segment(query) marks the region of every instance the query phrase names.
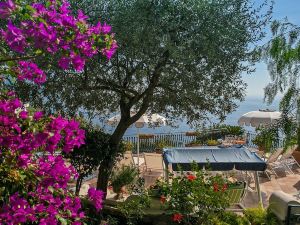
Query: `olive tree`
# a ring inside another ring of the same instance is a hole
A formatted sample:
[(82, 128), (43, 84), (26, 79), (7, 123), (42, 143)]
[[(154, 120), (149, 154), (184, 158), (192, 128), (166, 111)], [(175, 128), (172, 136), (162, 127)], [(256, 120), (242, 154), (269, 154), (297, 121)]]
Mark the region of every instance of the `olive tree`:
[[(264, 28), (269, 19), (272, 7), (266, 2), (257, 7), (253, 6), (252, 2), (247, 0), (216, 0), (212, 1), (204, 0), (101, 0), (95, 1), (89, 0), (73, 1), (74, 10), (80, 8), (90, 16), (90, 20), (96, 20), (107, 21), (112, 27), (119, 47), (115, 56), (108, 62), (100, 57), (87, 64), (82, 73), (51, 71), (51, 75), (44, 87), (37, 89), (29, 85), (17, 85), (16, 90), (24, 99), (48, 110), (72, 116), (82, 111), (86, 115), (101, 115), (117, 111), (122, 115), (120, 121), (109, 139), (111, 153), (102, 163), (99, 168), (98, 188), (106, 189), (109, 175), (113, 166), (113, 159), (119, 151), (119, 144), (127, 128), (146, 112), (153, 112), (165, 114), (170, 120), (177, 118), (186, 118), (189, 123), (202, 121), (214, 115), (222, 119), (229, 113), (235, 110), (237, 103), (244, 98), (246, 84), (242, 81), (241, 72), (252, 72), (251, 64), (257, 60), (257, 55), (253, 48), (264, 35)], [(134, 110), (135, 114), (130, 113)]]

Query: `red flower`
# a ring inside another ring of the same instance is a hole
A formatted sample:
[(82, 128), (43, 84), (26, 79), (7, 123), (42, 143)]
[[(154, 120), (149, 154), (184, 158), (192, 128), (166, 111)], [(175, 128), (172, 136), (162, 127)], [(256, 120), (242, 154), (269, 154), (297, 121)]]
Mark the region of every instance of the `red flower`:
[(172, 219), (175, 223), (176, 222), (180, 223), (183, 218), (183, 215), (179, 213), (175, 213), (175, 215), (174, 213)]
[(188, 175), (187, 178), (189, 181), (192, 181), (196, 179), (196, 176), (195, 176), (191, 174), (192, 175)]
[(160, 201), (163, 205), (166, 201), (166, 197), (163, 195), (161, 195), (160, 197)]
[(214, 192), (218, 192), (219, 190), (218, 184), (216, 182), (215, 184), (214, 182), (213, 187)]
[(226, 191), (228, 189), (228, 185), (226, 184), (224, 184), (222, 188), (222, 192)]

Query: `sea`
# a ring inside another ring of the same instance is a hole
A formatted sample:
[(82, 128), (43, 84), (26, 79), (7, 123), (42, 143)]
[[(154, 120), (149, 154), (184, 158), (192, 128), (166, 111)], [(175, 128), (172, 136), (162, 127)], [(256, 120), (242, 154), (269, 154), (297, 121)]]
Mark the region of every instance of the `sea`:
[[(238, 119), (244, 114), (251, 111), (256, 111), (260, 109), (267, 109), (277, 111), (279, 110), (279, 105), (280, 99), (278, 98), (274, 100), (272, 104), (267, 104), (261, 96), (247, 96), (244, 101), (239, 103), (239, 107), (233, 112), (227, 115), (226, 119), (221, 123), (229, 125), (238, 125)], [(145, 126), (138, 131), (134, 125), (129, 128), (128, 129), (125, 134), (127, 136), (137, 135), (137, 132), (144, 134), (170, 133), (177, 133), (190, 131), (194, 131), (198, 129), (197, 127), (189, 126), (185, 120), (181, 120), (183, 121), (178, 120), (171, 126), (163, 126), (152, 128)], [(111, 134), (115, 128), (104, 124), (102, 124), (104, 129)], [(206, 124), (208, 127), (213, 124), (221, 122), (215, 118), (211, 118), (211, 120)], [(254, 132), (256, 128), (244, 126), (244, 129), (248, 131)]]

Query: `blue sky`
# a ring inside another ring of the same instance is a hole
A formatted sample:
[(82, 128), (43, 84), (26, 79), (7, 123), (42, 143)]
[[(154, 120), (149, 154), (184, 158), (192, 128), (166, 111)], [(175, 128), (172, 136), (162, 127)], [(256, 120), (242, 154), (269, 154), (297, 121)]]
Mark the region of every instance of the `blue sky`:
[[(247, 97), (253, 96), (257, 96), (261, 97), (265, 94), (263, 89), (270, 81), (270, 80), (266, 65), (263, 63), (259, 63), (255, 66), (256, 70), (255, 72), (251, 74), (243, 75), (243, 77), (244, 81), (248, 84), (247, 93)], [(295, 24), (300, 25), (300, 0), (273, 0), (275, 1), (273, 13), (273, 19), (280, 20), (281, 20), (286, 17), (287, 17), (289, 21)], [(268, 26), (268, 32), (270, 33), (270, 29)], [(270, 38), (270, 34), (268, 35)]]

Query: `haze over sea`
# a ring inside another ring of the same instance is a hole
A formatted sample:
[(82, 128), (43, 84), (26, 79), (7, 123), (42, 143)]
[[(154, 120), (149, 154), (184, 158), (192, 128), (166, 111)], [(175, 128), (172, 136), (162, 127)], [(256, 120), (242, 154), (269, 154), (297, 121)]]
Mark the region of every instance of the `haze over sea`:
[[(238, 107), (236, 111), (228, 115), (225, 121), (224, 120), (224, 124), (233, 125), (238, 125), (237, 122), (240, 117), (244, 114), (248, 112), (257, 110), (262, 109), (279, 110), (279, 99), (275, 99), (273, 103), (270, 105), (266, 104), (263, 100), (262, 96), (258, 97), (254, 96), (248, 96), (250, 97), (246, 97), (245, 101), (241, 102)], [(164, 126), (155, 128), (151, 128), (145, 127), (140, 129), (140, 133), (145, 133), (149, 134), (154, 133), (165, 133), (184, 132), (188, 131), (195, 130), (195, 128), (192, 128), (184, 122), (180, 122), (176, 124), (179, 127), (177, 128), (172, 127), (168, 126)], [(133, 126), (132, 125), (127, 131), (125, 135), (135, 135), (137, 134), (137, 130), (138, 129)], [(250, 131), (254, 131), (255, 130), (251, 127), (245, 127), (245, 129)], [(106, 126), (106, 129), (111, 132), (113, 129)]]

